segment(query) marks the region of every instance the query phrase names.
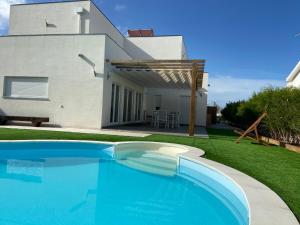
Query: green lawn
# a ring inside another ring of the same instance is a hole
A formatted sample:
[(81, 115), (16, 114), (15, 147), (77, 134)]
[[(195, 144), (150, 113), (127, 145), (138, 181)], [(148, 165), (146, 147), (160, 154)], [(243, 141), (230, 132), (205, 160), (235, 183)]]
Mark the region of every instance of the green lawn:
[(232, 131), (208, 129), (210, 139), (205, 139), (193, 137), (185, 137), (162, 135), (154, 135), (144, 138), (139, 138), (115, 136), (106, 135), (88, 134), (69, 133), (49, 131), (17, 130), (15, 129), (6, 129), (2, 128), (0, 131), (0, 140), (40, 139), (74, 139), (78, 140), (117, 141), (157, 141), (183, 144), (197, 147), (206, 151), (206, 158), (217, 161), (237, 169), (255, 178), (268, 186), (281, 196), (281, 198), (285, 201), (295, 214), (300, 221), (300, 154), (292, 152), (280, 147), (267, 147), (253, 143), (247, 140), (243, 140), (240, 144), (235, 144), (236, 135)]

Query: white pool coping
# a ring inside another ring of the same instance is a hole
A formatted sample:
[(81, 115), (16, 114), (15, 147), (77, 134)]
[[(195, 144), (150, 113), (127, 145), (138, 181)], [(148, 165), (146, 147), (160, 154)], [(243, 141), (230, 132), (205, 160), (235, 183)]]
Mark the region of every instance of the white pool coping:
[(283, 200), (273, 191), (262, 183), (243, 173), (230, 167), (224, 165), (201, 157), (206, 153), (202, 150), (194, 147), (183, 145), (170, 143), (156, 142), (109, 142), (74, 140), (18, 140), (14, 141), (10, 140), (6, 141), (2, 140), (0, 142), (5, 142), (75, 142), (90, 143), (107, 144), (121, 147), (121, 145), (145, 145), (152, 148), (166, 147), (171, 149), (175, 147), (185, 151), (178, 153), (178, 157), (188, 159), (194, 162), (204, 165), (221, 173), (228, 177), (241, 187), (242, 191), (245, 193), (249, 206), (249, 225), (300, 225), (295, 216)]

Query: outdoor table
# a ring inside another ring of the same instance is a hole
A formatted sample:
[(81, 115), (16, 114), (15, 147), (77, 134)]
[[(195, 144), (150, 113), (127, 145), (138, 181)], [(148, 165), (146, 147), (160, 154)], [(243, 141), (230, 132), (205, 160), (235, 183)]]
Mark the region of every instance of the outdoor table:
[(178, 128), (179, 126), (179, 113), (177, 112), (170, 112), (159, 110), (153, 110), (152, 115), (152, 121), (151, 123), (154, 128), (160, 128), (162, 123), (164, 126), (166, 128)]

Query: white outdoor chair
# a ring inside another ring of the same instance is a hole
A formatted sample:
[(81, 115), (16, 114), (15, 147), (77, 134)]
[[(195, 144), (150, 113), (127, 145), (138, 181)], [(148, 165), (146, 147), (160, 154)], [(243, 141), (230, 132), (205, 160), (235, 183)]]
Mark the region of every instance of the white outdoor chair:
[(168, 113), (168, 127), (174, 128), (178, 128), (179, 126), (179, 113), (177, 112), (172, 112)]
[(166, 129), (168, 126), (168, 119), (167, 112), (165, 111), (158, 110), (154, 110), (153, 112), (152, 121), (153, 127), (158, 128), (160, 128), (162, 124), (163, 124)]

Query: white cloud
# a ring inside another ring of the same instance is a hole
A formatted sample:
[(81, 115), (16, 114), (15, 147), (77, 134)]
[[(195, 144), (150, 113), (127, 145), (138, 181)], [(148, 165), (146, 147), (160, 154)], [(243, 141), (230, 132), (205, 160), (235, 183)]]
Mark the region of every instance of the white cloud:
[(250, 79), (236, 78), (229, 76), (213, 76), (209, 78), (209, 82), (210, 86), (208, 92), (208, 96), (209, 98), (208, 102), (210, 105), (213, 101), (220, 105), (224, 107), (227, 102), (232, 101), (243, 100), (249, 98), (253, 93), (261, 90), (262, 88), (270, 86), (279, 87), (285, 85), (285, 80), (279, 80), (257, 79)]
[(119, 12), (127, 9), (127, 6), (123, 4), (117, 4), (114, 6), (114, 10)]
[(5, 29), (7, 27), (8, 17), (9, 19), (10, 5), (13, 4), (21, 4), (26, 2), (26, 0), (0, 0), (0, 31)]

